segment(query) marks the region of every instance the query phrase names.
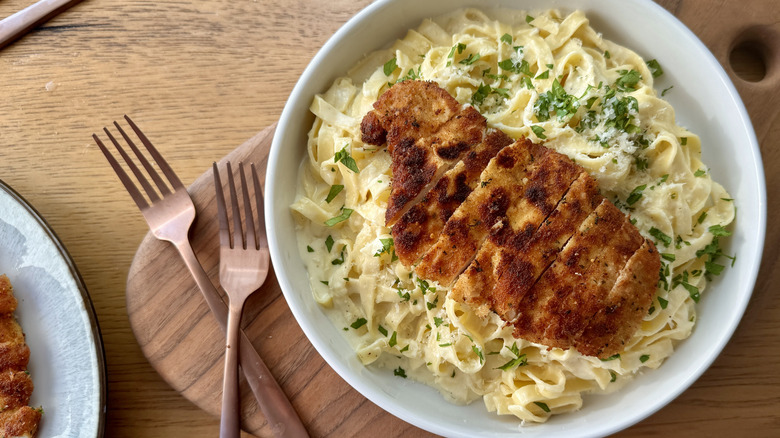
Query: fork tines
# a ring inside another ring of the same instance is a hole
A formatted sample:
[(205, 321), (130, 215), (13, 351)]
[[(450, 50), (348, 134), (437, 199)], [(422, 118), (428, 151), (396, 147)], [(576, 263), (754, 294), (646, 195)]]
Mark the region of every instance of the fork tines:
[(249, 245), (254, 246), (248, 249), (257, 250), (268, 246), (264, 230), (264, 224), (263, 197), (258, 175), (254, 164), (251, 164), (251, 171), (254, 193), (256, 214), (252, 215), (252, 205), (249, 186), (242, 161), (239, 165), (239, 175), (241, 183), (242, 202), (244, 207), (243, 222), (239, 205), (238, 194), (230, 161), (226, 163), (228, 179), (228, 186), (233, 223), (231, 234), (228, 220), (227, 207), (217, 163), (215, 162), (213, 166), (220, 230), (220, 244), (235, 249), (238, 245), (247, 250)]
[[(164, 197), (171, 194), (171, 190), (139, 148), (115, 120), (114, 125), (157, 187), (159, 194), (150, 183), (131, 157), (119, 143), (107, 128), (103, 128), (105, 133), (113, 144), (143, 189), (150, 202), (154, 203), (160, 200), (160, 196)], [(118, 161), (111, 153), (96, 134), (93, 134), (93, 138), (126, 188), (137, 205), (143, 210), (149, 207), (147, 201)], [(173, 191), (185, 188), (172, 169), (144, 134), (126, 114), (125, 119), (160, 169), (167, 178)]]

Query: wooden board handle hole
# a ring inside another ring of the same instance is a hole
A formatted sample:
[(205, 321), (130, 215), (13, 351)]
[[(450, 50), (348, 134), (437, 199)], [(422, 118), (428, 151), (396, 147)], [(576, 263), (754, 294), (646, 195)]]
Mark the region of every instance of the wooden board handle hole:
[(745, 81), (753, 83), (760, 82), (777, 74), (780, 63), (780, 37), (772, 27), (759, 25), (747, 28), (737, 37), (729, 53), (729, 63), (736, 76)]

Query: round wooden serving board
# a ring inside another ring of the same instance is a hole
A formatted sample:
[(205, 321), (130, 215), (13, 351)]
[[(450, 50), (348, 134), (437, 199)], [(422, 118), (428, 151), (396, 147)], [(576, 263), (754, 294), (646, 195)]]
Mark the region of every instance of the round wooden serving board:
[[(218, 416), (220, 411), (224, 337), (189, 273), (173, 247), (147, 234), (140, 246), (130, 269), (127, 284), (127, 310), (135, 336), (149, 362), (172, 387), (208, 413)], [(383, 436), (424, 436), (428, 434), (384, 412), (350, 387), (325, 363), (305, 337), (288, 308), (272, 271), (263, 288), (249, 299), (243, 316), (244, 329), (299, 413), (312, 436), (355, 436), (366, 430), (382, 431)], [(661, 4), (678, 17), (707, 45), (728, 72), (739, 91), (751, 116), (766, 163), (780, 163), (780, 132), (776, 124), (780, 106), (771, 100), (780, 94), (780, 10), (775, 0), (724, 1), (706, 0), (658, 0)], [(758, 333), (751, 332), (744, 326), (757, 324), (749, 315), (768, 300), (770, 284), (780, 284), (780, 270), (771, 268), (777, 264), (780, 229), (768, 229), (766, 250), (752, 303), (737, 335), (741, 342), (730, 342), (720, 360), (691, 388), (665, 409), (629, 430), (626, 434), (658, 433), (679, 433), (679, 424), (694, 422), (700, 426), (687, 432), (716, 433), (718, 418), (733, 417), (740, 396), (734, 395), (729, 404), (721, 404), (722, 393), (711, 392), (711, 386), (727, 385), (747, 373), (738, 363), (723, 362), (757, 354), (756, 338), (774, 335), (765, 326), (756, 326)], [(214, 188), (210, 168), (189, 187), (198, 212), (198, 219), (191, 233), (194, 250), (214, 284), (218, 284), (218, 244)], [(263, 178), (274, 127), (270, 126), (234, 150), (225, 160), (258, 163)], [(250, 391), (244, 382), (242, 389), (243, 429), (259, 436), (273, 436)], [(777, 172), (766, 172), (771, 217), (773, 189), (780, 183)], [(745, 412), (752, 418), (760, 418), (762, 409), (774, 409), (750, 404)], [(760, 374), (746, 384), (758, 385)]]

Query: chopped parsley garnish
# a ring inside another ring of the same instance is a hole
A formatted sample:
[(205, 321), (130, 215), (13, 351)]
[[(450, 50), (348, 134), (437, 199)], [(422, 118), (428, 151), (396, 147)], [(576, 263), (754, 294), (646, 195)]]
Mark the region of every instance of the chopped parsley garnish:
[(641, 356), (640, 357), (640, 362), (642, 363), (644, 363), (651, 358), (650, 357), (649, 355), (643, 355)]
[(501, 97), (508, 98), (510, 97), (509, 90), (506, 88), (494, 88), (493, 87), (492, 92), (501, 96)]
[(645, 158), (639, 157), (635, 157), (635, 165), (638, 171), (646, 170), (648, 167), (648, 160)]
[(542, 126), (534, 125), (530, 127), (532, 128), (531, 129), (534, 133), (539, 139), (544, 139), (548, 138), (544, 134), (545, 130)]
[(388, 342), (388, 345), (391, 347), (395, 347), (393, 346), (397, 345), (397, 332), (395, 331), (394, 330)]
[(656, 78), (662, 75), (663, 75), (663, 70), (660, 65), (656, 59), (654, 59), (647, 61), (647, 65), (650, 70), (653, 77)]
[(546, 70), (535, 77), (535, 79), (548, 79), (550, 70)]
[(504, 42), (510, 45), (513, 43), (513, 38), (509, 33), (505, 33), (505, 34), (501, 36), (500, 41)]
[(529, 15), (527, 15), (525, 21), (530, 24), (535, 18)]
[(523, 366), (527, 365), (527, 358), (526, 354), (520, 354), (520, 353), (515, 341), (511, 347), (506, 347), (514, 354), (515, 358), (509, 361), (503, 365), (496, 368), (506, 371), (511, 369), (515, 367)]
[(698, 288), (686, 282), (681, 282), (680, 284), (688, 291), (690, 296), (694, 301), (698, 303), (700, 298), (700, 294)]
[(326, 247), (328, 252), (331, 252), (332, 248), (334, 244), (334, 240), (332, 236), (330, 235), (329, 234), (325, 241)]
[(400, 366), (393, 371), (393, 372), (395, 376), (398, 376), (403, 378), (407, 378), (407, 376), (405, 370), (401, 367)]
[(397, 68), (397, 61), (396, 57), (393, 57), (393, 58), (386, 62), (383, 67), (383, 71), (385, 75), (386, 76), (390, 76)]
[(647, 186), (648, 185), (645, 184), (635, 187), (628, 197), (626, 201), (628, 205), (632, 205), (639, 201), (642, 197), (643, 196), (642, 192), (646, 189)]
[(687, 144), (688, 138), (686, 137), (682, 137), (680, 140), (682, 146), (688, 145)]
[(620, 359), (620, 354), (616, 354), (614, 355), (604, 359), (599, 359), (604, 362), (608, 361), (617, 360), (615, 359)]
[(610, 59), (611, 57), (611, 55), (609, 51), (608, 50), (604, 52), (604, 56), (606, 59)]
[(551, 89), (544, 93), (540, 94), (534, 106), (534, 111), (536, 116), (539, 121), (546, 121), (550, 119), (551, 115), (555, 115), (562, 121), (574, 115), (579, 107), (579, 101), (575, 96), (568, 94), (556, 78), (553, 83)]
[(616, 80), (615, 85), (619, 91), (630, 91), (636, 89), (637, 84), (641, 80), (641, 76), (639, 72), (635, 70), (631, 69), (632, 70), (621, 70), (618, 72), (621, 76)]
[(378, 330), (382, 335), (386, 337), (388, 335), (388, 331), (383, 326), (379, 325), (378, 326)]
[(342, 207), (341, 212), (339, 215), (329, 219), (325, 221), (325, 225), (329, 226), (333, 226), (348, 219), (354, 211), (351, 209)]
[(344, 253), (346, 246), (344, 245), (343, 244), (341, 249), (340, 256), (340, 257), (331, 261), (332, 265), (341, 265), (345, 262)]
[(451, 341), (450, 343), (448, 343), (438, 344), (439, 347), (448, 347), (452, 345)]
[(664, 299), (665, 298), (658, 297), (659, 304), (662, 309), (666, 309), (668, 305), (668, 300)]
[(699, 169), (695, 172), (694, 173), (694, 177), (703, 177), (706, 173), (707, 172), (701, 169)]
[(650, 231), (649, 229), (649, 234), (653, 237), (659, 240), (664, 243), (664, 244), (667, 248), (672, 242), (672, 238), (664, 233), (660, 230), (654, 227), (651, 227)]
[(617, 378), (617, 374), (614, 371), (610, 370), (609, 370), (611, 377), (610, 383), (615, 382)]
[(374, 257), (380, 257), (383, 253), (391, 254), (392, 261), (397, 260), (397, 256), (394, 250), (394, 241), (392, 237), (390, 238), (383, 238), (379, 240), (382, 245), (382, 249), (378, 250), (374, 255)]
[(473, 53), (466, 58), (465, 58), (458, 62), (461, 64), (467, 65), (471, 65), (481, 58), (479, 54), (474, 55)]
[(707, 212), (705, 211), (704, 210), (697, 220), (698, 225), (699, 224), (703, 223), (703, 222), (707, 216)]
[(346, 166), (349, 169), (356, 173), (359, 173), (359, 170), (355, 161), (352, 157), (347, 149), (350, 145), (346, 145), (343, 149), (337, 152), (334, 156), (334, 162), (340, 162)]
[(673, 262), (677, 259), (676, 258), (675, 254), (669, 253), (661, 253), (660, 255), (663, 259), (668, 261)]
[(320, 282), (325, 285), (328, 286), (329, 284), (329, 282), (324, 280), (321, 280)]
[(357, 320), (350, 325), (353, 329), (357, 329), (361, 327), (367, 323), (367, 320), (364, 318), (358, 318)]
[(712, 225), (714, 226), (710, 226), (708, 230), (716, 237), (721, 237), (729, 236), (732, 234), (721, 225)]
[(456, 49), (458, 54), (460, 54), (467, 48), (466, 44), (460, 43), (456, 44), (458, 45), (453, 46), (451, 50), (448, 55), (448, 58), (452, 58), (454, 56)]
[(530, 65), (526, 60), (521, 60), (518, 64), (511, 59), (506, 59), (499, 62), (498, 65), (503, 70), (509, 71), (520, 74), (524, 74), (527, 76), (531, 76)]
[(326, 202), (329, 203), (344, 189), (344, 185), (332, 185), (326, 198)]
[(659, 181), (659, 183), (662, 183), (666, 182), (669, 176), (669, 174), (664, 174)]
[(429, 290), (434, 293), (436, 289), (430, 287), (427, 281), (419, 278), (417, 280), (418, 286), (419, 286), (421, 290), (423, 295), (425, 295)]
[(307, 252), (312, 253), (314, 252), (314, 250), (311, 246), (307, 245)]
[[(461, 54), (466, 48), (466, 44), (460, 43), (459, 43), (452, 47), (447, 57), (448, 59), (452, 59), (454, 57), (456, 50), (458, 54)], [(451, 65), (451, 61), (448, 60), (446, 65), (449, 66)]]
[(705, 267), (707, 274), (718, 275), (720, 275), (725, 267), (725, 266), (720, 264), (708, 261), (706, 262), (705, 263)]
[(492, 87), (484, 83), (479, 86), (477, 90), (472, 96), (471, 102), (473, 106), (478, 106), (482, 104), (484, 100), (492, 91)]
[(481, 365), (484, 361), (484, 357), (482, 351), (476, 345), (472, 345), (472, 351), (479, 357), (480, 363)]
[(661, 95), (663, 97), (674, 87), (673, 85), (666, 88), (667, 89), (662, 90)]
[(535, 400), (534, 404), (535, 404), (541, 408), (544, 412), (549, 413), (551, 412), (550, 409), (547, 404), (546, 404), (542, 402), (536, 402)]
[(403, 352), (402, 353), (408, 350), (409, 349), (409, 345), (407, 343), (407, 345), (400, 349), (399, 352)]
[(426, 302), (427, 309), (430, 310), (431, 310), (437, 307), (439, 297), (437, 295), (433, 302)]
[(434, 322), (436, 327), (438, 327), (442, 325), (443, 321), (443, 319), (439, 317), (434, 317)]
[[(402, 77), (401, 77), (395, 82), (398, 83), (403, 82), (409, 80), (415, 80), (420, 79), (422, 78), (421, 73), (421, 66), (418, 66), (417, 70), (416, 71), (412, 68), (410, 68), (406, 75)], [(388, 83), (389, 86), (393, 84)]]

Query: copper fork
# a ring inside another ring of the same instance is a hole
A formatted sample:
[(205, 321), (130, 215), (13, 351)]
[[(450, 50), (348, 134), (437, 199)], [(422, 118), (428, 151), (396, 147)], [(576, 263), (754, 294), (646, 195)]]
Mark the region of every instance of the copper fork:
[[(146, 157), (116, 121), (115, 126), (159, 191), (159, 195), (144, 174), (107, 128), (103, 130), (133, 174), (148, 198), (149, 202), (97, 135), (93, 134), (93, 138), (142, 213), (156, 238), (171, 242), (177, 249), (194, 278), (213, 314), (224, 332), (227, 327), (228, 309), (197, 259), (188, 239), (188, 231), (196, 216), (195, 207), (186, 189), (172, 169), (144, 134), (128, 116), (123, 116), (167, 180), (163, 180)], [(246, 335), (241, 331), (240, 340), (240, 361), (242, 369), (252, 391), (274, 434), (280, 436), (308, 437), (306, 430), (297, 414), (282, 390)]]
[(213, 163), (213, 173), (215, 184), (219, 226), (220, 252), (219, 274), (221, 287), (227, 292), (229, 310), (223, 386), (223, 393), (220, 432), (220, 438), (238, 438), (240, 434), (240, 407), (238, 381), (238, 355), (240, 348), (238, 341), (241, 316), (246, 299), (263, 285), (268, 274), (270, 258), (267, 239), (264, 232), (263, 195), (255, 167), (251, 163), (251, 173), (254, 187), (255, 207), (259, 229), (255, 230), (255, 217), (252, 213), (252, 207), (243, 163), (239, 163), (239, 172), (244, 205), (243, 226), (236, 186), (230, 162), (227, 162), (227, 175), (233, 223), (231, 234), (224, 194), (217, 164)]

